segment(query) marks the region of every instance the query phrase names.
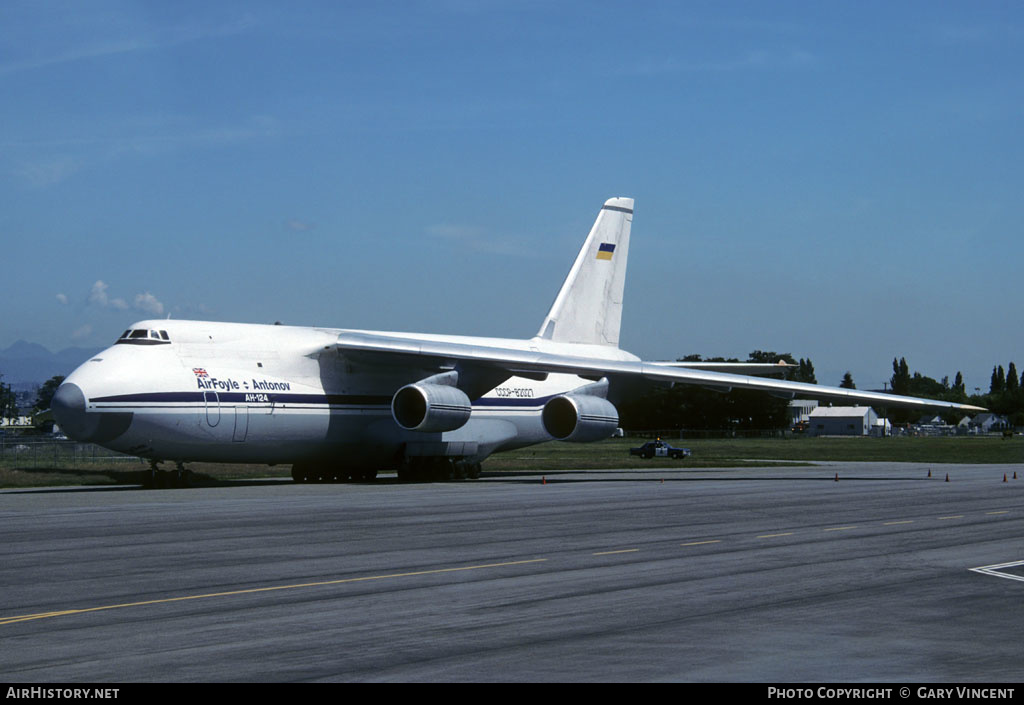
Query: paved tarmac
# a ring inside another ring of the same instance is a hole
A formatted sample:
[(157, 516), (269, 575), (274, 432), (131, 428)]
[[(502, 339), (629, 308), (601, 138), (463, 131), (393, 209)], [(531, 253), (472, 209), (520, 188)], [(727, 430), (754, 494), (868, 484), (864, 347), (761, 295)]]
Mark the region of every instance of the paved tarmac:
[(1024, 466), (845, 463), (815, 467), (694, 470), (597, 471), (548, 475), (504, 474), (461, 483), (299, 485), (271, 481), (210, 489), (156, 490), (87, 488), (0, 492), (0, 682), (157, 681), (1024, 681), (1020, 642), (1024, 614)]

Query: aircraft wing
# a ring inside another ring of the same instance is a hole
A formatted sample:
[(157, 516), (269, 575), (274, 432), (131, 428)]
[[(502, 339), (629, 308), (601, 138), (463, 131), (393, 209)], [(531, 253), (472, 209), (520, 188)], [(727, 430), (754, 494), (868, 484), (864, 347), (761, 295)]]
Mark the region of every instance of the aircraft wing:
[(593, 380), (602, 379), (643, 380), (694, 385), (725, 392), (735, 389), (750, 389), (788, 398), (797, 396), (856, 404), (931, 409), (949, 409), (966, 412), (985, 411), (982, 407), (957, 403), (789, 381), (777, 379), (669, 366), (662, 364), (633, 360), (617, 360), (557, 354), (536, 351), (360, 332), (343, 332), (338, 335), (336, 346), (343, 353), (381, 361), (415, 360), (418, 367), (435, 366), (438, 370), (465, 368), (499, 373), (503, 376), (521, 376), (537, 378), (549, 373), (570, 374)]
[(775, 363), (729, 362), (688, 361), (654, 362), (646, 362), (645, 364), (657, 366), (724, 372), (742, 375), (780, 375), (789, 369), (797, 369), (799, 365), (790, 364), (780, 360)]

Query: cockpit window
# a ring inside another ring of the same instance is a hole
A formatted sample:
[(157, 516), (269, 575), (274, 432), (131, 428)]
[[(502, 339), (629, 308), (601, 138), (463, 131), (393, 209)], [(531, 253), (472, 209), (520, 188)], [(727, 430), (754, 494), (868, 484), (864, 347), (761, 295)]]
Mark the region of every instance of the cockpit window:
[(154, 345), (168, 344), (171, 342), (167, 331), (161, 330), (131, 329), (125, 331), (115, 344)]

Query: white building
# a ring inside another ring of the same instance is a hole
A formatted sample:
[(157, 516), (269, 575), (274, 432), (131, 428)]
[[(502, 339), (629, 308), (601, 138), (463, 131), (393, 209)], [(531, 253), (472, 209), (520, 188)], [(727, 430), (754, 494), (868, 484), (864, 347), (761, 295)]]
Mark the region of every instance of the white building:
[(1009, 420), (1005, 417), (997, 414), (987, 412), (979, 414), (969, 423), (973, 433), (985, 433), (998, 432), (1010, 428)]
[(892, 435), (892, 425), (888, 418), (880, 418), (877, 419), (870, 432), (872, 437), (884, 437)]
[(802, 423), (806, 424), (809, 420), (810, 413), (819, 406), (819, 400), (792, 399), (788, 404), (791, 419), (790, 426), (795, 427)]
[(819, 406), (810, 412), (807, 434), (812, 436), (833, 435), (843, 435), (866, 436), (871, 434), (873, 428), (878, 424), (879, 418), (876, 412), (870, 407), (823, 407)]

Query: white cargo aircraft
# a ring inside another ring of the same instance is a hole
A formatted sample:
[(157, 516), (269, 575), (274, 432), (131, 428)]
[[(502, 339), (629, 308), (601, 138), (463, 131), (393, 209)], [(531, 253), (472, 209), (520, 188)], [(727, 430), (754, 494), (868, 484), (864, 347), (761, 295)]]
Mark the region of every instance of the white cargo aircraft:
[(617, 197), (606, 201), (537, 335), (525, 340), (174, 320), (151, 320), (134, 323), (115, 344), (74, 371), (58, 389), (51, 404), (55, 419), (71, 438), (150, 459), (155, 473), (158, 461), (176, 461), (179, 475), (187, 461), (292, 464), (296, 481), (373, 478), (379, 470), (396, 469), (403, 480), (479, 476), (481, 462), (493, 453), (553, 440), (588, 442), (608, 438), (618, 425), (617, 404), (654, 384), (688, 383), (718, 390), (751, 389), (790, 398), (796, 395), (853, 403), (976, 411), (979, 407), (753, 376), (774, 366), (744, 365), (723, 368), (720, 364), (645, 362), (618, 347), (633, 200)]

